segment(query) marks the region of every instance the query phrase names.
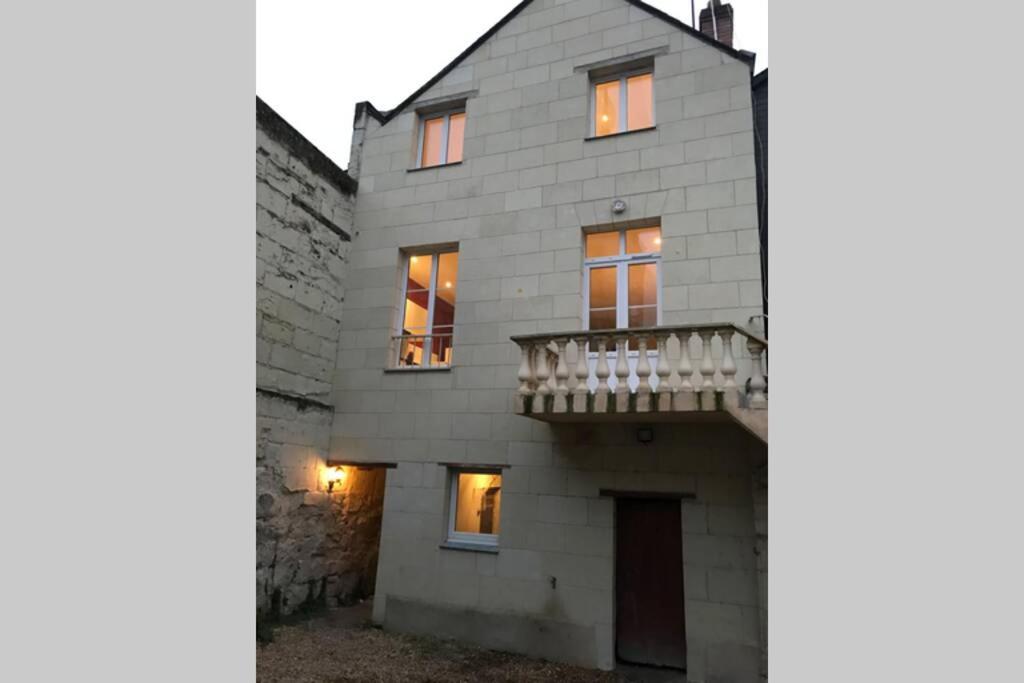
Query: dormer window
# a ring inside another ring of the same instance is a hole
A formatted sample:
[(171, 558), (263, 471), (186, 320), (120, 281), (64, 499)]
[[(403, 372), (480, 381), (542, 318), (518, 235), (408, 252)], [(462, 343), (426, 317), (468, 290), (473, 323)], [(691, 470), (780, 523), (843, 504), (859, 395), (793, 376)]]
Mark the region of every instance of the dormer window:
[(425, 168), (461, 162), (463, 158), (463, 148), (466, 114), (464, 109), (421, 115), (417, 159), (417, 168)]

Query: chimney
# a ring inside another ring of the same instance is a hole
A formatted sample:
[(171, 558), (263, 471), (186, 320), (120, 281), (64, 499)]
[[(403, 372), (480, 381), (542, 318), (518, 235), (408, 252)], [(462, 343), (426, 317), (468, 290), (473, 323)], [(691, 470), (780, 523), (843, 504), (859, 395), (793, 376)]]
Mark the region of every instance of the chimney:
[[(703, 8), (700, 13), (699, 20), (700, 31), (732, 48), (733, 40), (733, 9), (731, 4), (722, 4), (720, 0), (710, 0), (707, 7)], [(715, 10), (712, 16), (712, 6)]]

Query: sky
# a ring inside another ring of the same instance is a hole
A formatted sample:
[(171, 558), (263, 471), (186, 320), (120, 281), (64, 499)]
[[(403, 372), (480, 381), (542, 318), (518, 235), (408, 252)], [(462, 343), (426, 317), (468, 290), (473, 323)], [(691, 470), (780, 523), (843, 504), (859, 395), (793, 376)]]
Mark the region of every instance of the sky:
[[(257, 0), (257, 31), (256, 40), (257, 94), (343, 169), (347, 168), (355, 103), (368, 99), (381, 111), (393, 108), (425, 83), (514, 7), (519, 0)], [(767, 0), (730, 0), (734, 10), (734, 47), (757, 53), (755, 72), (768, 67), (767, 26)], [(686, 0), (646, 0), (651, 5), (690, 24), (691, 4)], [(697, 14), (708, 2), (695, 1)]]

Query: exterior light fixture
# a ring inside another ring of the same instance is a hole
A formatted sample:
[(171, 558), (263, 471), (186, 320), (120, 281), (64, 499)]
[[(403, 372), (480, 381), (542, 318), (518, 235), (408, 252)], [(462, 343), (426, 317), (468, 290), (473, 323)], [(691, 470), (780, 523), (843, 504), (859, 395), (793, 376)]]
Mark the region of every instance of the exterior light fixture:
[(343, 466), (337, 466), (328, 469), (326, 472), (326, 479), (328, 487), (328, 493), (332, 493), (335, 484), (340, 484), (344, 481), (346, 474)]
[(637, 429), (636, 433), (637, 439), (639, 442), (646, 445), (654, 441), (653, 429), (649, 427), (642, 427)]

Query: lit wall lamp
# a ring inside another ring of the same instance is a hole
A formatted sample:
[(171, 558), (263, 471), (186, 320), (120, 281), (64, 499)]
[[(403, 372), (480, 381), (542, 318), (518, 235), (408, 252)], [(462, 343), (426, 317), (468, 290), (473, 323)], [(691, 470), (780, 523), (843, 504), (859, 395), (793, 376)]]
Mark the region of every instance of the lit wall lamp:
[(340, 484), (344, 481), (346, 474), (343, 466), (336, 466), (327, 469), (325, 477), (328, 485), (328, 493), (332, 493), (335, 484)]

